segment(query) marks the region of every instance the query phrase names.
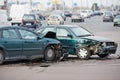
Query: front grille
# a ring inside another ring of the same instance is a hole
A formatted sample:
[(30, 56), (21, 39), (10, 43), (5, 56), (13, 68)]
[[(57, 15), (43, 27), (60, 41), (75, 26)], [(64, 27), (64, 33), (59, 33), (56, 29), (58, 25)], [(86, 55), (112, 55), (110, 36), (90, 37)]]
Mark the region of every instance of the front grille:
[(106, 46), (114, 46), (116, 44), (113, 42), (106, 42)]

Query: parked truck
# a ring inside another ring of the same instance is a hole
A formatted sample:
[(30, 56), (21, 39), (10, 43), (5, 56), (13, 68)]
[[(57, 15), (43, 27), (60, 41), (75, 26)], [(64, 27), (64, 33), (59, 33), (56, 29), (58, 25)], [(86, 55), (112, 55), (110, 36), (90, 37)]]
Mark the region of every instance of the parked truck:
[(31, 11), (29, 6), (27, 5), (21, 5), (15, 4), (11, 6), (9, 15), (9, 19), (7, 20), (11, 21), (11, 25), (16, 25), (14, 24), (20, 25), (22, 20), (23, 15), (27, 13), (30, 13)]

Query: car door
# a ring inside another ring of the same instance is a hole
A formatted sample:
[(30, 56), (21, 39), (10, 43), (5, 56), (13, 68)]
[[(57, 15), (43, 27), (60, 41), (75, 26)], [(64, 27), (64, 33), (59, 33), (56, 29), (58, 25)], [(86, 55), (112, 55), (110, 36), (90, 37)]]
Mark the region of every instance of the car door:
[(72, 34), (65, 28), (59, 27), (57, 27), (57, 31), (56, 35), (58, 40), (63, 44), (63, 47), (67, 49), (68, 48), (70, 54), (75, 54), (75, 40), (73, 39), (69, 36), (67, 36)]
[(20, 29), (19, 30), (19, 31), (23, 40), (23, 52), (22, 56), (29, 57), (34, 57), (32, 58), (41, 57), (43, 56), (42, 49), (42, 41), (40, 38), (38, 41), (37, 37), (39, 37), (34, 33), (28, 30)]
[(14, 57), (14, 59), (19, 58), (21, 57), (22, 51), (22, 41), (19, 37), (15, 29), (13, 28), (9, 28), (7, 29), (3, 29), (2, 34), (2, 39), (1, 37), (2, 41), (2, 44), (4, 47), (6, 51), (6, 57), (11, 58), (13, 59)]

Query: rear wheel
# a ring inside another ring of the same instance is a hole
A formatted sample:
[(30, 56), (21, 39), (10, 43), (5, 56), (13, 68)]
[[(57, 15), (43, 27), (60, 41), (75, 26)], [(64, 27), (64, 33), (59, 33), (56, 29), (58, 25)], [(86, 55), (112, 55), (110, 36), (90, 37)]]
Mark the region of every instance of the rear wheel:
[(84, 19), (82, 19), (82, 22), (84, 22)]
[(49, 46), (49, 47), (46, 48), (44, 57), (46, 61), (53, 61), (55, 58), (55, 53), (54, 49)]
[(0, 64), (2, 64), (4, 60), (4, 57), (3, 52), (4, 51), (0, 50)]
[(90, 50), (86, 47), (81, 47), (78, 52), (77, 54), (78, 58), (83, 59), (89, 59), (90, 55)]

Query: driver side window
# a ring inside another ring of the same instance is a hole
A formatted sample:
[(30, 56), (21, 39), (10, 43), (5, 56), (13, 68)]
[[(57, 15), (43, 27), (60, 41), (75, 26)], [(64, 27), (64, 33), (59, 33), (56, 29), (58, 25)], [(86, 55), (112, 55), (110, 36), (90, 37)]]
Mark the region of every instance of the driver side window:
[(70, 34), (66, 29), (62, 28), (57, 28), (57, 34), (55, 34), (59, 37), (68, 37), (68, 34)]

